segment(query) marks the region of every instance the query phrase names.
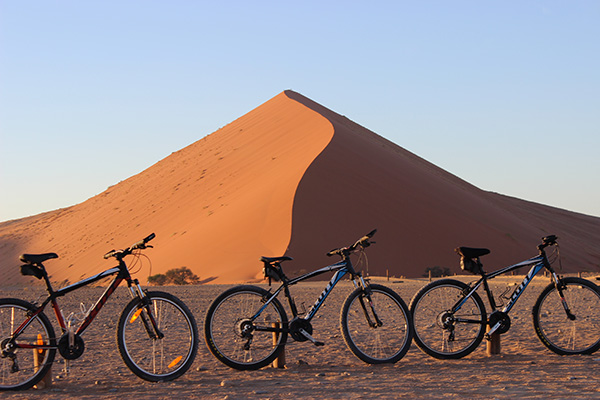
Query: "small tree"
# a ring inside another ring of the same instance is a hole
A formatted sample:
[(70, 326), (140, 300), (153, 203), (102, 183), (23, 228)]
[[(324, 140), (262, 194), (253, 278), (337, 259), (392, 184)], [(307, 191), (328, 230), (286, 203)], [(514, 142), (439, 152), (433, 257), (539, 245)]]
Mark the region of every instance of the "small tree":
[(148, 277), (148, 283), (152, 285), (163, 285), (172, 284), (176, 285), (199, 284), (200, 278), (192, 272), (189, 268), (185, 267), (181, 267), (168, 270), (165, 274), (158, 274)]
[(179, 268), (171, 269), (166, 272), (167, 282), (177, 285), (197, 284), (200, 278), (192, 272), (189, 268), (185, 267), (181, 267)]
[(433, 267), (428, 267), (425, 269), (425, 273), (423, 275), (424, 277), (428, 277), (431, 270), (431, 276), (434, 277), (438, 277), (449, 276), (450, 274), (450, 269), (446, 267), (435, 266)]
[(148, 283), (151, 285), (157, 286), (161, 286), (166, 284), (167, 278), (165, 274), (157, 274), (148, 277)]

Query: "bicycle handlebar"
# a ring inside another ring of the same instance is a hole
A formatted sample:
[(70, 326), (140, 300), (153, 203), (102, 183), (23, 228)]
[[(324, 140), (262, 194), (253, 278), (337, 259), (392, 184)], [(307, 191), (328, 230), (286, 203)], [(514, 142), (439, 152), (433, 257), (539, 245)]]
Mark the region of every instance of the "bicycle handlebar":
[(548, 235), (550, 236), (543, 237), (542, 240), (542, 244), (538, 245), (537, 247), (540, 252), (544, 250), (547, 247), (557, 245), (557, 241), (558, 237), (555, 235)]
[(139, 249), (144, 249), (152, 246), (147, 245), (148, 242), (155, 238), (155, 234), (153, 232), (145, 238), (137, 242), (128, 248), (124, 250), (112, 250), (107, 253), (103, 256), (105, 260), (111, 257), (118, 258), (116, 259), (121, 259), (127, 255), (131, 254), (134, 250)]
[(374, 236), (378, 229), (375, 229), (370, 232), (356, 241), (353, 245), (346, 247), (338, 248), (330, 251), (325, 255), (330, 256), (339, 255), (343, 257), (347, 256), (358, 249), (359, 247), (363, 249), (375, 243), (375, 242), (369, 240)]

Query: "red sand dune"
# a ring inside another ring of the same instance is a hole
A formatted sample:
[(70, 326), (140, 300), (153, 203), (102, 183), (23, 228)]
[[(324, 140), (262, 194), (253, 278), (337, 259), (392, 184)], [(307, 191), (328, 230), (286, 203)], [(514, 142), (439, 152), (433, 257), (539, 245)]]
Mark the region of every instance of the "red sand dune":
[[(19, 275), (18, 254), (53, 251), (59, 254), (60, 259), (48, 261), (46, 265), (55, 282), (74, 281), (112, 266), (113, 262), (103, 260), (102, 255), (111, 249), (125, 247), (152, 232), (156, 232), (155, 247), (145, 252), (152, 260), (152, 275), (185, 265), (201, 278), (216, 283), (250, 281), (261, 277), (260, 255), (289, 255), (295, 259), (285, 265), (290, 275), (331, 262), (324, 254), (332, 248), (346, 245), (376, 227), (376, 245), (369, 249), (369, 274), (419, 277), (427, 267), (439, 265), (459, 272), (453, 248), (460, 245), (488, 247), (493, 250), (483, 261), (489, 269), (533, 256), (540, 237), (553, 233), (560, 237), (564, 271), (598, 271), (600, 267), (600, 218), (584, 215), (483, 191), (452, 175), (368, 130), (295, 92), (285, 91), (223, 128), (164, 159), (143, 172), (117, 184), (79, 205), (22, 219), (0, 223), (0, 285), (32, 281)], [(147, 261), (138, 275), (143, 282), (150, 271)]]

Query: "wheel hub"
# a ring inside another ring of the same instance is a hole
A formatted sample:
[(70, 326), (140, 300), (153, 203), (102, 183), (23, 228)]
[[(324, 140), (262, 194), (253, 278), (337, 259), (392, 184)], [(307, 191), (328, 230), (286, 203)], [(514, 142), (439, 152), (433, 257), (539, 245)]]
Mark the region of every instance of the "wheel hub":
[(454, 320), (454, 316), (452, 312), (448, 311), (444, 311), (439, 315), (437, 319), (437, 323), (439, 327), (445, 330), (450, 330), (453, 326)]
[(250, 336), (254, 329), (254, 326), (251, 320), (247, 319), (244, 319), (239, 321), (237, 327), (237, 331), (236, 333), (241, 337), (245, 338), (249, 336)]

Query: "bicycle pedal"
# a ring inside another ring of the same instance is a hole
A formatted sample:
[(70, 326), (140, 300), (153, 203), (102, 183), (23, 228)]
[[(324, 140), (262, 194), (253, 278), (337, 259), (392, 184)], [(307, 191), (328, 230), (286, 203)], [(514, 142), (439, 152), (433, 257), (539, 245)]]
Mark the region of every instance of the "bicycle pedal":
[(300, 330), (299, 328), (299, 332), (316, 346), (324, 346), (325, 343), (323, 342), (318, 341), (314, 338), (305, 330), (301, 328)]

